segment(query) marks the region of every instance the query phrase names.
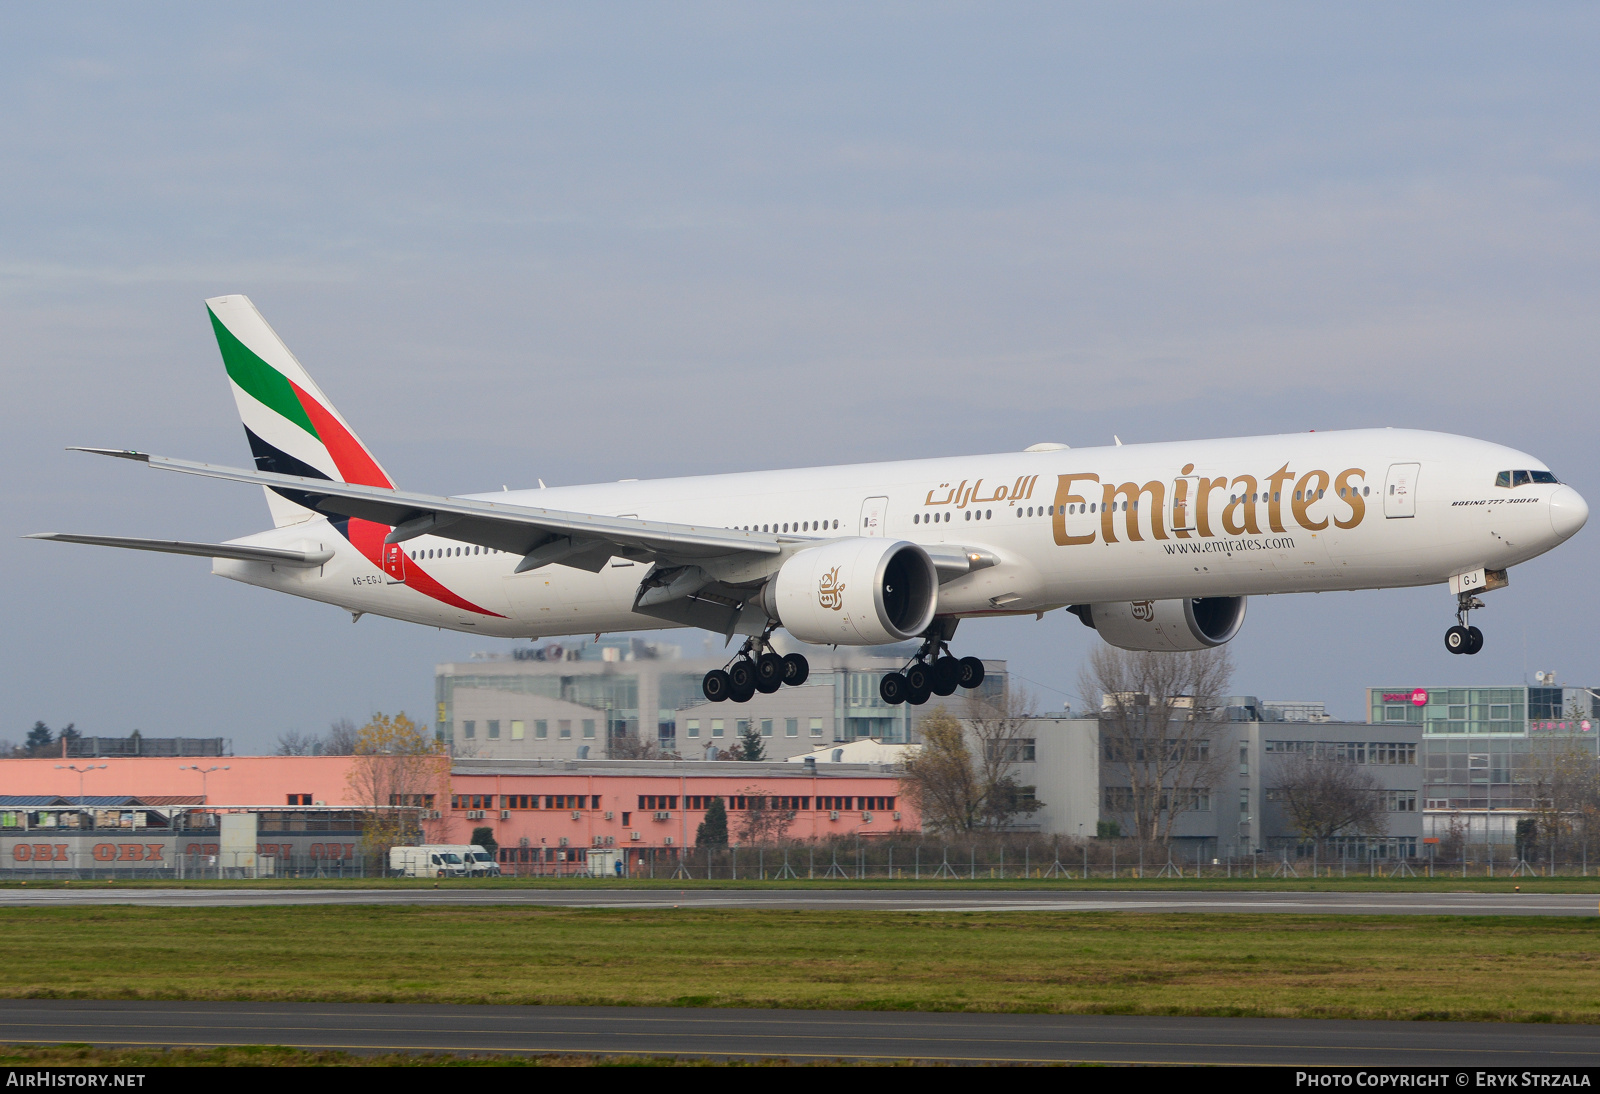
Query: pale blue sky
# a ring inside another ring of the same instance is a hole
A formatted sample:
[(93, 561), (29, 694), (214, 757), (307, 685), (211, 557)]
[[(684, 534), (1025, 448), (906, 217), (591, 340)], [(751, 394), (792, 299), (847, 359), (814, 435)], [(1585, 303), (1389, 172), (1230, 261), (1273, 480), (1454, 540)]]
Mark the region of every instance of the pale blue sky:
[[(203, 562), (16, 541), (40, 529), (225, 539), (267, 523), (256, 491), (165, 477), (60, 451), (65, 444), (121, 445), (239, 464), (248, 456), (200, 300), (248, 292), (403, 485), (433, 492), (1018, 448), (1044, 439), (1082, 444), (1380, 425), (1450, 429), (1534, 451), (1593, 500), (1598, 496), (1595, 358), (1600, 339), (1600, 11), (1589, 5), (806, 5), (333, 6), (14, 7), (0, 17), (0, 446), (7, 461), (4, 614), (11, 625), (0, 685), (0, 737), (19, 738), (36, 717), (101, 733), (226, 734), (242, 751), (375, 708), (427, 712), (433, 664), (494, 643), (341, 613), (210, 578)], [(1478, 618), (1489, 644), (1474, 660), (1444, 653), (1451, 601), (1444, 589), (1256, 599), (1235, 650), (1240, 691), (1317, 700), (1357, 717), (1365, 685), (1517, 680), (1538, 667), (1600, 681), (1595, 529), (1518, 571)], [(1091, 632), (1060, 613), (1039, 623), (964, 625), (962, 651), (1009, 658), (1051, 706), (1071, 690)]]

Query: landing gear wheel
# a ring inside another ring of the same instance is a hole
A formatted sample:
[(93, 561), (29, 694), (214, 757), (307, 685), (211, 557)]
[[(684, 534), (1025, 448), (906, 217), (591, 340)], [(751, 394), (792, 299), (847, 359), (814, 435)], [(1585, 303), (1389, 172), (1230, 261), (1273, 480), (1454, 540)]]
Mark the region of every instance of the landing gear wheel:
[(1474, 626), (1467, 627), (1468, 641), (1466, 648), (1463, 652), (1468, 655), (1475, 655), (1482, 649), (1484, 641), (1483, 635), (1480, 629)]
[(929, 666), (922, 662), (915, 662), (907, 668), (904, 675), (906, 680), (908, 692), (908, 701), (916, 702), (915, 698), (910, 698), (920, 693), (925, 697), (932, 691), (933, 673)]
[(892, 706), (905, 702), (907, 698), (908, 692), (906, 677), (898, 672), (885, 674), (880, 683), (880, 696), (884, 702)]
[(742, 688), (735, 687), (730, 694), (730, 700), (736, 703), (742, 704), (750, 701), (756, 692), (753, 684)]
[(798, 686), (804, 683), (809, 675), (809, 665), (807, 660), (802, 654), (792, 653), (782, 657), (783, 665), (782, 681), (785, 685)]
[(978, 687), (983, 681), (985, 674), (985, 669), (982, 661), (978, 658), (969, 656), (959, 660), (960, 674), (958, 685), (963, 688), (972, 689)]
[(908, 693), (906, 699), (907, 703), (915, 706), (919, 706), (925, 704), (931, 696), (931, 690), (925, 689), (908, 689)]
[(755, 659), (754, 668), (755, 689), (765, 694), (774, 693), (784, 685), (784, 664), (782, 658), (771, 652), (765, 652)]
[(706, 699), (711, 702), (723, 702), (729, 698), (733, 690), (732, 683), (729, 673), (723, 670), (717, 669), (707, 673), (703, 679), (702, 690)]
[(745, 692), (753, 693), (756, 686), (756, 680), (754, 666), (748, 658), (738, 658), (727, 670), (734, 694)]
[(957, 659), (949, 655), (938, 658), (932, 665), (932, 693), (941, 696), (950, 696), (959, 685), (961, 676), (961, 665)]
[(1468, 628), (1458, 625), (1449, 628), (1446, 633), (1445, 644), (1448, 651), (1453, 654), (1462, 654), (1467, 652), (1471, 640)]

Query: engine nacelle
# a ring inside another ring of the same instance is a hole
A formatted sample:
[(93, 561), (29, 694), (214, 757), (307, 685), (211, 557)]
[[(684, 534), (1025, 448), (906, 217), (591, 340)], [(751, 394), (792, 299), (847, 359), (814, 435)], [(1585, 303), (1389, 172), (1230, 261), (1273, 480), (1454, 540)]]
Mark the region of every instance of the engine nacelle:
[(1246, 597), (1239, 596), (1168, 600), (1151, 600), (1078, 605), (1070, 608), (1088, 625), (1094, 628), (1107, 643), (1125, 650), (1170, 652), (1200, 650), (1221, 645), (1234, 638), (1242, 626), (1246, 609)]
[(937, 603), (938, 574), (928, 552), (914, 543), (866, 537), (854, 537), (803, 550), (788, 559), (763, 589), (761, 604), (797, 640), (813, 644), (880, 645), (916, 637), (931, 624)]

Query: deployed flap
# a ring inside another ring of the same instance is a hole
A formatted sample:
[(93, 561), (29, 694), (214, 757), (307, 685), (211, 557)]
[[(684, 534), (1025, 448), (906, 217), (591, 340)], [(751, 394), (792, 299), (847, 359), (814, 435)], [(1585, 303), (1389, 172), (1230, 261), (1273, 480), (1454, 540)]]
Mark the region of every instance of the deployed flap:
[(282, 565), (311, 567), (323, 565), (334, 556), (330, 549), (312, 552), (238, 544), (233, 544), (56, 533), (37, 533), (22, 538), (116, 547), (202, 557), (264, 562)]

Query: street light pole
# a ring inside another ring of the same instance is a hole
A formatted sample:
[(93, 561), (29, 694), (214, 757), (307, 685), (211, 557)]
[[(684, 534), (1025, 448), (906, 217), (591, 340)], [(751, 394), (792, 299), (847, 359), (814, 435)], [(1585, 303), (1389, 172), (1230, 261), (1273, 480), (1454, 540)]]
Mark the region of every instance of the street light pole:
[(197, 765), (180, 765), (180, 770), (188, 769), (198, 772), (202, 775), (202, 804), (210, 804), (204, 800), (208, 797), (207, 788), (207, 777), (210, 773), (220, 770), (230, 770), (232, 765), (214, 766), (205, 769)]
[(76, 765), (54, 765), (56, 769), (64, 769), (73, 771), (79, 774), (80, 787), (79, 804), (80, 813), (84, 806), (84, 777), (88, 772), (93, 770), (107, 768), (107, 764), (90, 764), (81, 768)]

